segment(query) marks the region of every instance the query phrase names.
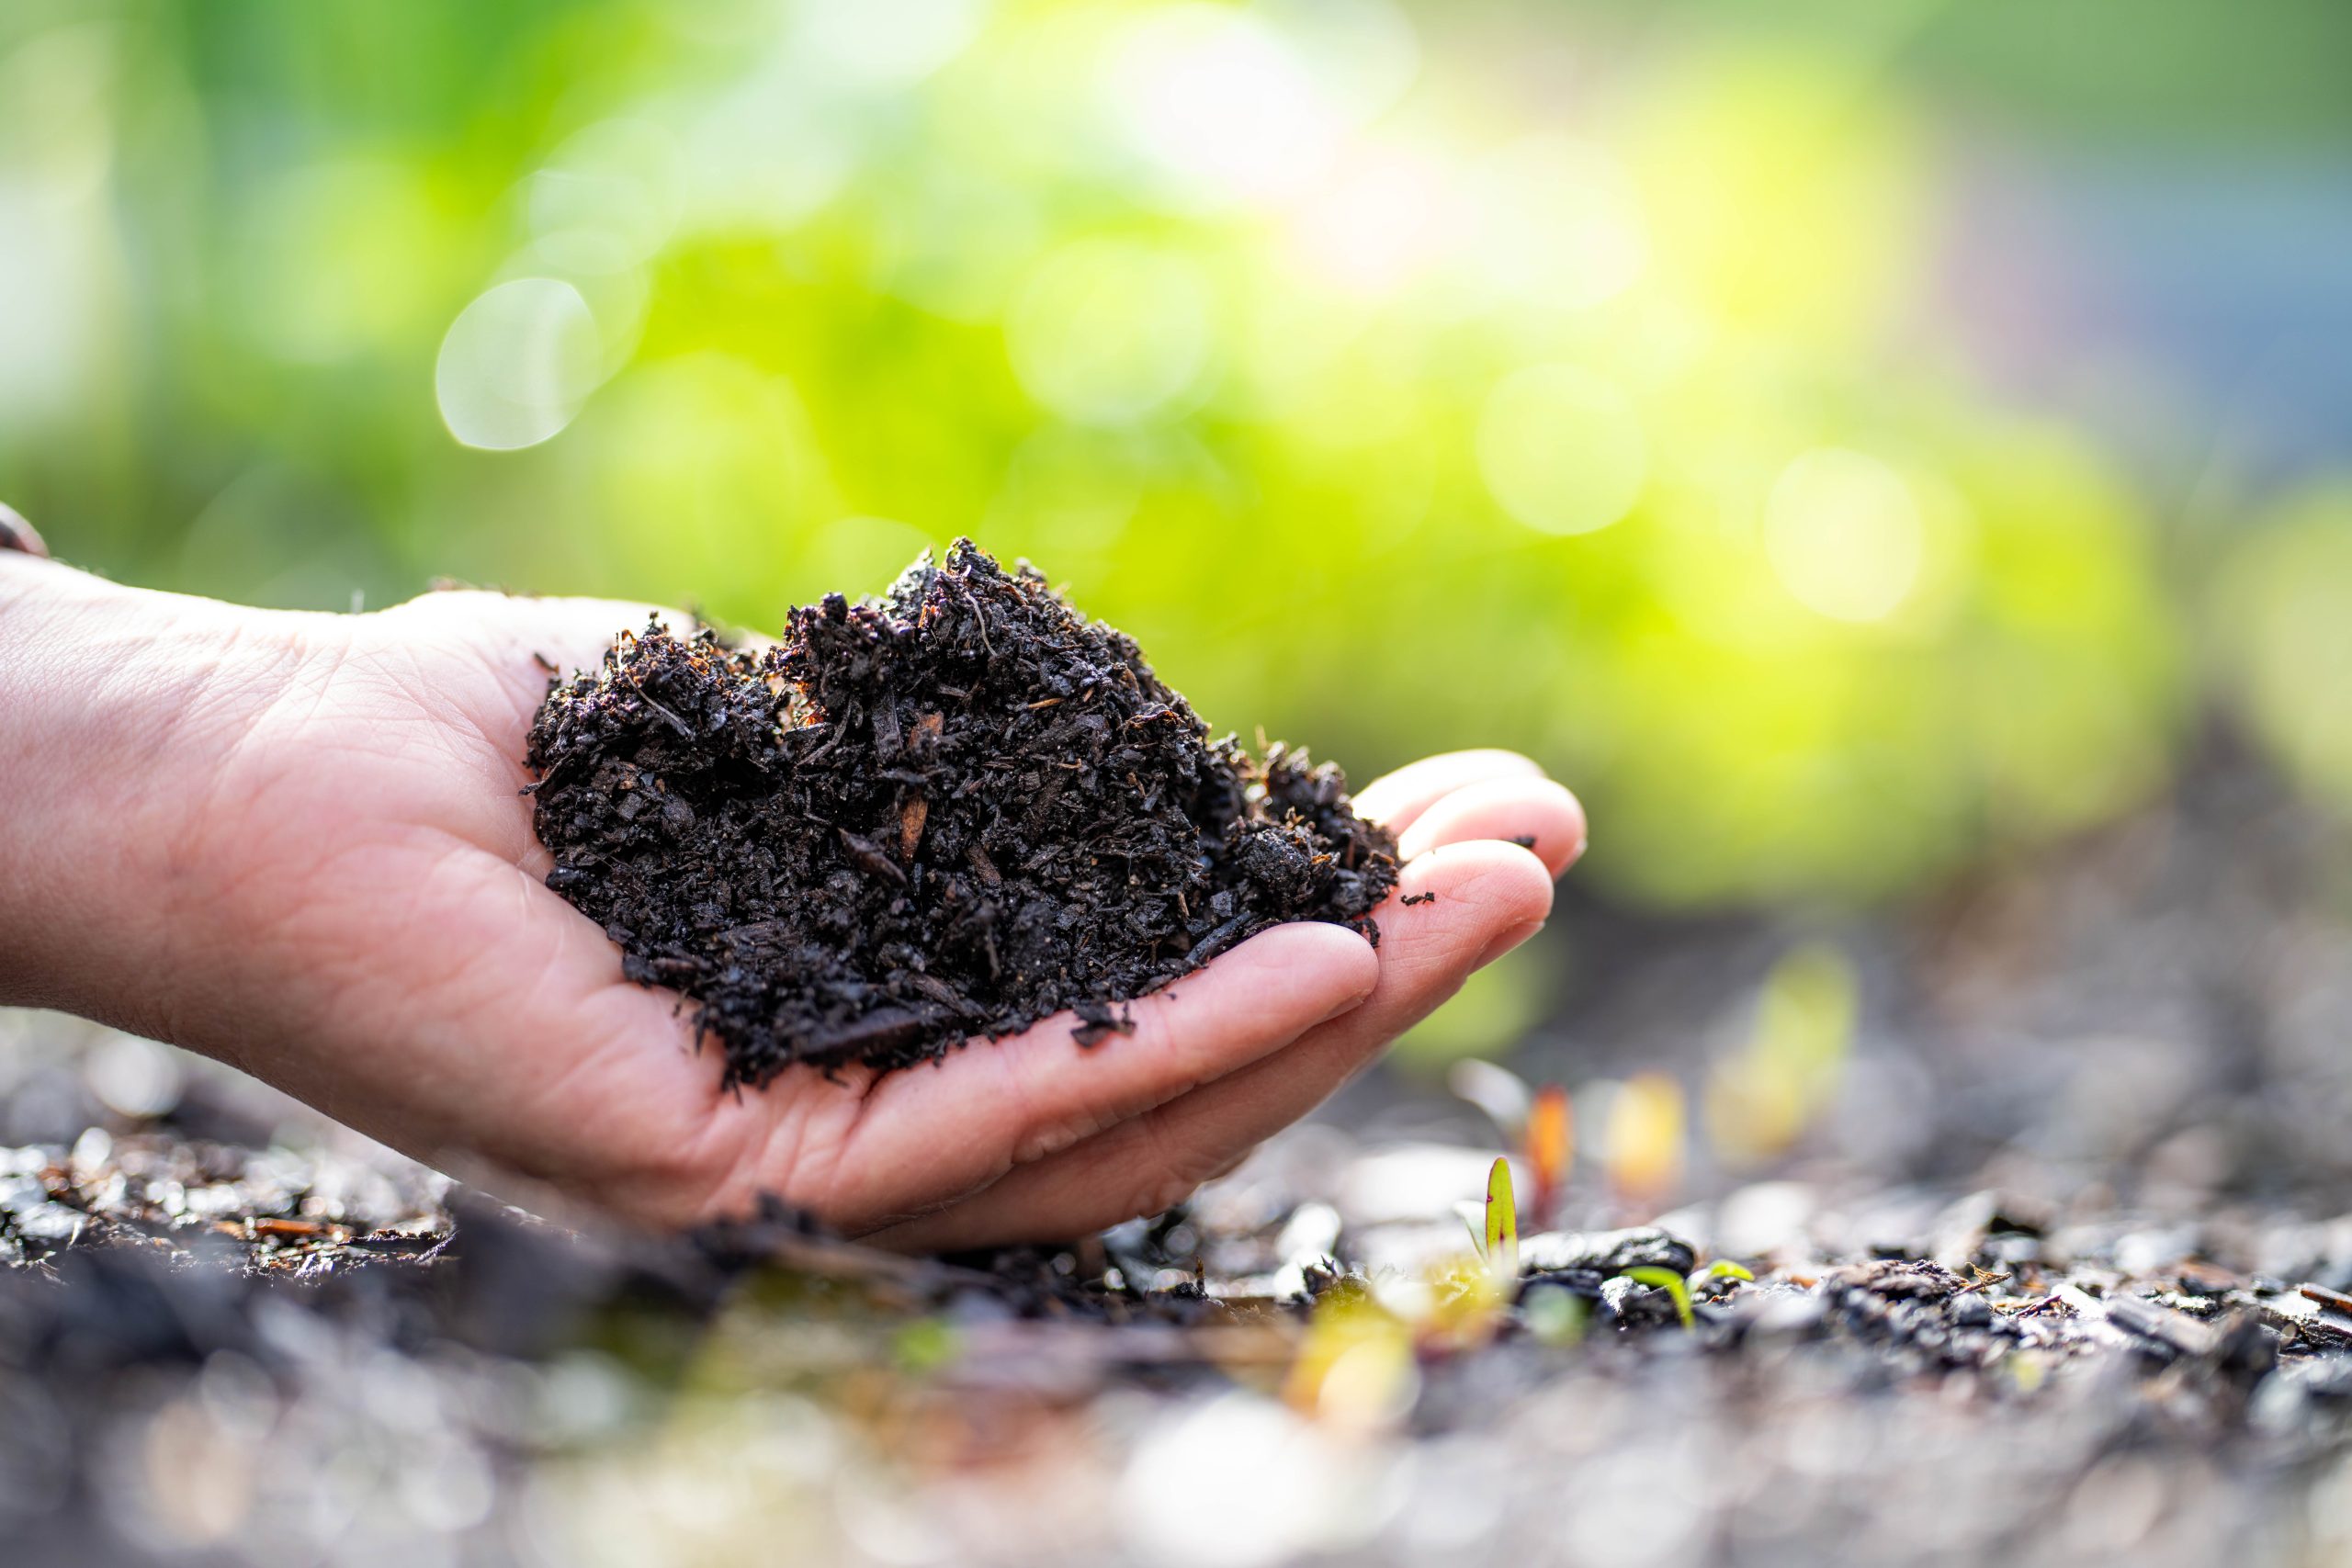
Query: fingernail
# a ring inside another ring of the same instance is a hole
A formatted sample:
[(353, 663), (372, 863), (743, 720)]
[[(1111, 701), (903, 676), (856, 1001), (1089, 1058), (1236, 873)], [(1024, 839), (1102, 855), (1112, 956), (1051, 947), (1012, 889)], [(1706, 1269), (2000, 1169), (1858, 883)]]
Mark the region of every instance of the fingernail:
[(1484, 967), (1520, 946), (1544, 928), (1545, 921), (1532, 920), (1521, 922), (1506, 930), (1490, 942), (1479, 955), (1474, 967)]

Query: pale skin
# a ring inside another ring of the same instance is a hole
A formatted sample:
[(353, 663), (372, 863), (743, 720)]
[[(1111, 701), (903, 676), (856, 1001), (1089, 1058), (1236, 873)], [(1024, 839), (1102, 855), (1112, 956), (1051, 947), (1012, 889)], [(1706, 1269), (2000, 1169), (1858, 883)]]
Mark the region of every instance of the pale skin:
[(850, 1234), (910, 1250), (1070, 1236), (1168, 1207), (1318, 1104), (1480, 967), (1535, 932), (1586, 837), (1578, 803), (1524, 758), (1492, 750), (1435, 755), (1363, 787), (1358, 807), (1397, 829), (1406, 859), (1399, 894), (1436, 893), (1435, 901), (1379, 909), (1379, 948), (1338, 926), (1298, 923), (1269, 930), (1135, 1008), (1136, 1033), (1080, 1049), (1066, 1015), (901, 1073), (789, 1071), (763, 1091), (729, 1092), (675, 995), (628, 984), (603, 931), (545, 886), (520, 756), (549, 670), (593, 666), (616, 631), (644, 622), (641, 605), (449, 592), (361, 616), (273, 613), (117, 586), (51, 561), (0, 551), (0, 1004), (63, 1009), (222, 1059), (417, 1158), (521, 1191), (559, 1193), (636, 1222), (666, 1226), (741, 1213), (771, 1191)]

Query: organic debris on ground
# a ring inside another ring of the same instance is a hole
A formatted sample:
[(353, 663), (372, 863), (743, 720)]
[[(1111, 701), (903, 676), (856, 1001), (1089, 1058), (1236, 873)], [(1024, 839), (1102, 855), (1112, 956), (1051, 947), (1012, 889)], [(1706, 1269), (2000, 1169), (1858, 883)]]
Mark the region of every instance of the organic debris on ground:
[[(1451, 1220), (1356, 1221), (1291, 1185), (1310, 1170), (1346, 1182), (1358, 1156), (1322, 1135), (1271, 1156), (1197, 1205), (1082, 1243), (929, 1260), (833, 1240), (781, 1208), (680, 1239), (560, 1230), (442, 1186), (385, 1156), (359, 1159), (92, 1134), (76, 1144), (1, 1151), (0, 1235), (17, 1265), (0, 1271), (0, 1517), (35, 1560), (279, 1562), (293, 1553), (616, 1562), (758, 1542), (788, 1527), (809, 1562), (1159, 1562), (1170, 1512), (1148, 1495), (1216, 1496), (1254, 1532), (1250, 1562), (1344, 1548), (1371, 1562), (1425, 1562), (1429, 1540), (1464, 1530), (1491, 1551), (1555, 1558), (1557, 1519), (1596, 1538), (1628, 1492), (1643, 1495), (1641, 1562), (1666, 1565), (1783, 1561), (2080, 1562), (2092, 1541), (2154, 1563), (2209, 1562), (2216, 1545), (2312, 1534), (2278, 1502), (2352, 1457), (2352, 1323), (2330, 1283), (2352, 1283), (2352, 1247), (2329, 1250), (2288, 1214), (2185, 1228), (2034, 1213), (1986, 1192), (1889, 1210), (1809, 1191), (1749, 1270), (1710, 1257), (1702, 1237), (1656, 1225), (1525, 1235), (1515, 1277), (1431, 1267)], [(937, 1557), (859, 1523), (872, 1496), (968, 1530)], [(1900, 1256), (1825, 1253), (1823, 1235), (1879, 1233)], [(1679, 1221), (1703, 1231), (1750, 1200), (1737, 1192)], [(2264, 1253), (2312, 1271), (2293, 1283), (2245, 1266)], [(383, 1468), (357, 1493), (336, 1479), (356, 1453)], [(1073, 1506), (1041, 1521), (1021, 1502), (1043, 1487)], [(709, 1490), (717, 1453), (745, 1485)]]
[(247, 1274), (315, 1273), (340, 1264), (378, 1258), (429, 1258), (452, 1234), (437, 1179), (400, 1164), (382, 1169), (277, 1149), (264, 1150), (147, 1134), (117, 1138), (94, 1126), (69, 1146), (0, 1147), (0, 1264), (44, 1267), (73, 1248), (109, 1247), (144, 1251), (175, 1263), (221, 1265)]
[(1497, 1192), (1494, 1125), (1465, 1133), (1429, 1094), (1374, 1077), (1175, 1212), (1065, 1245), (910, 1259), (827, 1236), (779, 1209), (682, 1239), (531, 1221), (366, 1144), (275, 1137), (288, 1106), (230, 1112), (252, 1086), (204, 1066), (158, 1121), (152, 1048), (42, 1016), (0, 1014), (0, 1538), (24, 1561), (230, 1564), (339, 1561), (588, 1565), (757, 1559), (787, 1540), (797, 1562), (1168, 1568), (1193, 1562), (1556, 1562), (1601, 1568), (1767, 1568), (1784, 1563), (2310, 1568), (2352, 1559), (2352, 1219), (2346, 1200), (2352, 940), (2329, 859), (2278, 794), (2223, 772), (2221, 788), (1921, 912), (1841, 931), (1876, 1032), (1839, 1090), (1845, 1117), (1745, 1176), (1704, 1162), (1666, 1209), (1610, 1191), (1611, 1096), (1639, 1072), (1702, 1073), (1693, 1042), (1739, 1042), (1758, 989), (1813, 924), (1651, 920), (1564, 906), (1591, 989), (1513, 1058), (1576, 1089), (1522, 1108), (1516, 1274), (1477, 1261), (1459, 1206)]
[(1345, 924), (1377, 941), (1372, 915), (1397, 880), (1394, 837), (1353, 814), (1340, 773), (1278, 743), (1257, 760), (1209, 730), (1122, 633), (1080, 617), (1026, 565), (1010, 574), (966, 540), (937, 562), (919, 560), (879, 602), (853, 605), (837, 593), (793, 613), (782, 644), (758, 654), (653, 627), (620, 640), (599, 671), (554, 686), (530, 736), (538, 832), (557, 861), (548, 884), (606, 929), (634, 980), (678, 988), (725, 1047), (728, 1079), (761, 1086), (793, 1063), (899, 1066), (1074, 1009), (1082, 1044), (1133, 1027), (1119, 1005), (1162, 987), (1270, 925), (1302, 919)]

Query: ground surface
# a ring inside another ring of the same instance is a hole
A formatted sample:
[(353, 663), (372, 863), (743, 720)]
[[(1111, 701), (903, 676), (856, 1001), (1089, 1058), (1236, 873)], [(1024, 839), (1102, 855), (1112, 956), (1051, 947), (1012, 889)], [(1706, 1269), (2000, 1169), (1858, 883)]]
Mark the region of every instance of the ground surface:
[[(1588, 1155), (1560, 1206), (1577, 1237), (1528, 1238), (1516, 1303), (1445, 1263), (1467, 1250), (1453, 1203), (1479, 1193), (1497, 1134), (1459, 1105), (1374, 1079), (1169, 1220), (1062, 1251), (911, 1263), (807, 1235), (787, 1217), (661, 1243), (528, 1221), (368, 1146), (321, 1134), (251, 1089), (61, 1020), (6, 1019), (0, 1035), (0, 1527), (36, 1561), (642, 1562), (791, 1553), (807, 1562), (1261, 1563), (1333, 1555), (1420, 1564), (1526, 1560), (1626, 1565), (1811, 1562), (2335, 1562), (2352, 1549), (2352, 1323), (2330, 1293), (2352, 1289), (2344, 1031), (2352, 955), (2335, 839), (2256, 777), (2217, 759), (2184, 801), (2029, 868), (1993, 871), (1895, 922), (1662, 925), (1567, 910), (1564, 1006), (1513, 1060), (1534, 1077), (1695, 1066), (1753, 1013), (1757, 984), (1792, 942), (1829, 937), (1854, 953), (1865, 996), (1855, 1058), (1832, 1108), (1773, 1168), (1739, 1174), (1702, 1149), (1666, 1214), (1609, 1191)], [(1704, 1282), (1687, 1330), (1666, 1292), (1618, 1270), (1723, 1257), (1758, 1277)]]

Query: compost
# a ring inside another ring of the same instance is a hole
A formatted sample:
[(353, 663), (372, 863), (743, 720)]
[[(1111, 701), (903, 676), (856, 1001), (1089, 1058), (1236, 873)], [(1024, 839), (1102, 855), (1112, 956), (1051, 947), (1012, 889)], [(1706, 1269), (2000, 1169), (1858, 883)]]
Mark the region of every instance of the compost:
[(967, 539), (918, 561), (878, 600), (854, 604), (838, 593), (793, 612), (781, 644), (757, 652), (652, 626), (619, 638), (598, 671), (555, 682), (529, 737), (537, 832), (556, 861), (548, 884), (606, 929), (634, 981), (678, 989), (724, 1049), (727, 1081), (762, 1087), (792, 1064), (898, 1068), (1071, 1010), (1081, 1045), (1134, 1027), (1122, 1004), (1163, 987), (1271, 924), (1305, 919), (1343, 924), (1378, 941), (1372, 915), (1397, 880), (1394, 837), (1354, 815), (1340, 770), (1277, 742), (1256, 758), (1210, 730), (1123, 633), (1080, 616), (1026, 563), (1009, 572)]

